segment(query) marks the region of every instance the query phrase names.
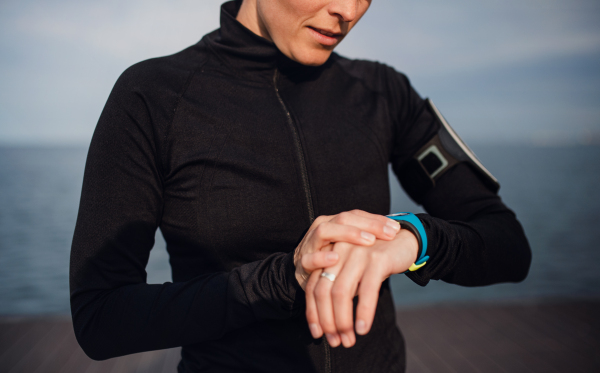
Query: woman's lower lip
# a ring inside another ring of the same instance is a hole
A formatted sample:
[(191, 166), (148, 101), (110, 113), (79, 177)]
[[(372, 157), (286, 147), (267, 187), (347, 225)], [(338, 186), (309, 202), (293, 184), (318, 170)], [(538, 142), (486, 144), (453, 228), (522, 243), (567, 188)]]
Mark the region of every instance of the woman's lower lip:
[(338, 43), (341, 38), (341, 36), (329, 36), (322, 34), (315, 29), (308, 27), (309, 31), (317, 41), (321, 44), (328, 46), (332, 46)]

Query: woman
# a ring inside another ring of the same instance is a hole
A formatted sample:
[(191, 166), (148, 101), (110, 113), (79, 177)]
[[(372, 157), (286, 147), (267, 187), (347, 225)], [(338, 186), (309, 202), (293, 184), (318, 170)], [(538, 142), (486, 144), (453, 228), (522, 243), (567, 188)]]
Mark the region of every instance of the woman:
[[(423, 240), (427, 240), (428, 263), (407, 275), (421, 286), (433, 278), (468, 286), (523, 280), (529, 268), (530, 251), (523, 232), (513, 213), (503, 204), (485, 174), (465, 160), (445, 167), (443, 174), (423, 178), (416, 167), (419, 152), (442, 132), (443, 119), (413, 90), (405, 76), (382, 64), (348, 60), (331, 52), (371, 5), (367, 0), (243, 0), (222, 5), (221, 28), (205, 36), (198, 44), (172, 56), (145, 61), (128, 69), (117, 81), (100, 119), (90, 146), (71, 258), (71, 302), (75, 333), (85, 353), (98, 360), (137, 352), (183, 346), (179, 372), (295, 371), (300, 372), (402, 372), (405, 368), (404, 344), (396, 325), (387, 276), (410, 269), (422, 252)], [(431, 214), (418, 215), (426, 237), (402, 228), (386, 217), (390, 205), (387, 168), (390, 161), (405, 190)], [(145, 266), (159, 226), (167, 243), (174, 283), (146, 285)], [(353, 297), (359, 294), (354, 323)]]

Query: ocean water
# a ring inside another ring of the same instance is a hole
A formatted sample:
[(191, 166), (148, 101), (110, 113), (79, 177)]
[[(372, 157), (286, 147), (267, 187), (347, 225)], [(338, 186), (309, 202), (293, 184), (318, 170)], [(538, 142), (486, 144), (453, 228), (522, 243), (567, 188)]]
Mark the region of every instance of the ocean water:
[[(533, 250), (533, 261), (529, 277), (521, 284), (503, 284), (477, 288), (467, 288), (435, 281), (424, 287), (417, 286), (401, 274), (391, 277), (395, 302), (399, 306), (410, 306), (448, 302), (466, 302), (520, 300), (561, 297), (600, 297), (600, 226), (600, 198), (598, 194), (600, 183), (600, 147), (573, 147), (541, 148), (522, 146), (480, 146), (472, 146), (485, 165), (501, 181), (500, 195), (523, 224)], [(69, 312), (68, 274), (69, 252), (76, 218), (87, 148), (0, 147), (0, 314), (57, 314)], [(149, 284), (170, 281), (170, 270), (164, 242), (158, 231), (156, 247), (152, 250), (147, 270)], [(422, 211), (405, 196), (392, 175), (390, 182), (392, 193), (392, 211)]]
[[(472, 146), (474, 151), (486, 167), (499, 181), (501, 185), (499, 193), (503, 200), (516, 214), (524, 228), (533, 252), (531, 269), (526, 280), (518, 284), (503, 284), (473, 288), (462, 287), (432, 280), (426, 287), (417, 286), (406, 277), (396, 276), (392, 278), (392, 287), (395, 301), (398, 306), (408, 306), (443, 302), (488, 301), (499, 300), (508, 301), (534, 298), (577, 297), (600, 297), (600, 220), (600, 147), (544, 147), (506, 146)], [(393, 196), (392, 211), (419, 209), (394, 185), (391, 190)]]

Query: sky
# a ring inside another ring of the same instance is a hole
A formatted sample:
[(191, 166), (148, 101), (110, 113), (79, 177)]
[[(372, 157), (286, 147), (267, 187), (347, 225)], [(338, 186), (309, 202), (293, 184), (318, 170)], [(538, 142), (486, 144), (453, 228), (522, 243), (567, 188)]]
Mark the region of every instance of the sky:
[[(600, 2), (596, 0), (373, 0), (370, 10), (335, 51), (345, 56), (383, 62), (406, 74), (422, 97), (430, 97), (450, 123), (468, 143), (525, 143), (539, 145), (600, 144)], [(0, 2), (0, 144), (87, 145), (111, 88), (121, 72), (134, 63), (148, 58), (171, 54), (197, 42), (204, 34), (219, 27), (219, 0), (85, 0), (6, 0)]]

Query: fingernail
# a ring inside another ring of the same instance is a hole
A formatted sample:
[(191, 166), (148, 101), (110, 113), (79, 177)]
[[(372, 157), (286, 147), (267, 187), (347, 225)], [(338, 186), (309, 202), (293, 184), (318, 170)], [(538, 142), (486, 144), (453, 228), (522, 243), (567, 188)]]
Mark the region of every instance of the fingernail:
[(316, 324), (312, 323), (310, 325), (309, 323), (309, 328), (314, 339), (319, 338), (319, 333), (318, 326)]
[(333, 346), (335, 344), (336, 340), (334, 335), (332, 334), (326, 334), (326, 337), (329, 344)]
[(326, 255), (326, 259), (329, 261), (334, 261), (338, 259), (339, 257), (339, 255), (335, 252), (331, 252), (327, 254)]
[(366, 232), (362, 231), (364, 232), (361, 232), (361, 237), (366, 240), (370, 242), (371, 242), (375, 240), (375, 236), (373, 234)]
[(383, 229), (385, 234), (389, 236), (394, 236), (397, 232), (397, 230), (395, 230), (389, 226), (387, 224)]
[(363, 335), (367, 333), (367, 329), (365, 321), (361, 320), (357, 320), (356, 323), (356, 332), (361, 335)]
[(342, 343), (345, 347), (349, 347), (350, 345), (350, 341), (349, 337), (346, 334), (342, 333), (341, 334), (341, 339)]
[(388, 220), (386, 224), (388, 226), (392, 228), (396, 232), (400, 230), (400, 224), (396, 221), (392, 220)]

